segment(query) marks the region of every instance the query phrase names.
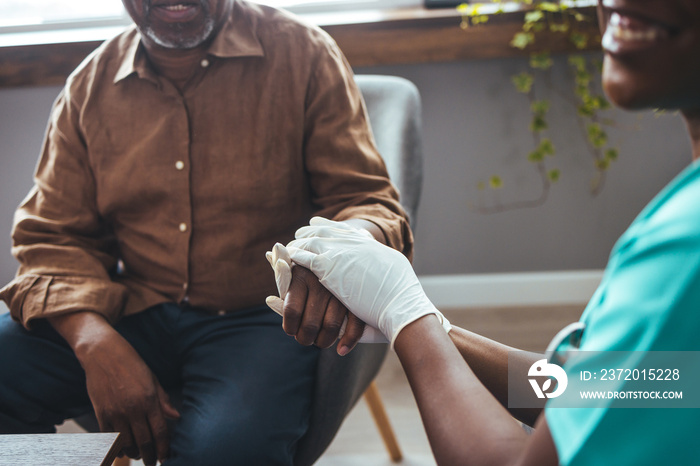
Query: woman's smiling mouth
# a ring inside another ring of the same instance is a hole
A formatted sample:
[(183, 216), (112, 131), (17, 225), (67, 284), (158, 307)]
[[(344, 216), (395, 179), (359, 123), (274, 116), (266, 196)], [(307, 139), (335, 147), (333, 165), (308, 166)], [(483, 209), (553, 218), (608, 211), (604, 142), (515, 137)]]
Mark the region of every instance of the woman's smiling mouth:
[(603, 50), (612, 54), (622, 54), (646, 50), (672, 38), (679, 32), (678, 28), (649, 18), (643, 14), (625, 7), (624, 2), (603, 1), (603, 13), (607, 21), (602, 41)]

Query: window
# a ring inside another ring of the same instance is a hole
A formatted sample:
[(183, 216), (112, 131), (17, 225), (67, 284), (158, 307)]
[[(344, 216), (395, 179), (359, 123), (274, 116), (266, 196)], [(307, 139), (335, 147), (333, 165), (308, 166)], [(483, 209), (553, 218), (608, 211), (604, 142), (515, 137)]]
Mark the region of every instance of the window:
[[(0, 17), (0, 33), (70, 29), (85, 27), (128, 25), (130, 21), (123, 7), (121, 0), (3, 0), (3, 13)], [(391, 8), (421, 4), (423, 0), (255, 0), (259, 2), (287, 9), (296, 13), (312, 13), (352, 11), (366, 9)]]
[(82, 25), (88, 25), (93, 26), (99, 23), (107, 23), (126, 22), (128, 18), (120, 0), (3, 0), (3, 14), (0, 18), (0, 27), (6, 30), (10, 29), (14, 31), (44, 29), (53, 29), (60, 25), (64, 27), (76, 27)]

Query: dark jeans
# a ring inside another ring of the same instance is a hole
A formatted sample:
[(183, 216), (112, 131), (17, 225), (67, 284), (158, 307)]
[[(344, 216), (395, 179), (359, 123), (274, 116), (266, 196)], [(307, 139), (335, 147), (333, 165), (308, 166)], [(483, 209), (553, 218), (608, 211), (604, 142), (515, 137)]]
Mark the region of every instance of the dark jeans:
[[(165, 303), (121, 320), (115, 327), (138, 352), (167, 391), (178, 390), (183, 399), (178, 408), (182, 418), (173, 425), (169, 465), (291, 465), (297, 440), (306, 432), (318, 352), (315, 347), (303, 347), (282, 331), (280, 317), (265, 307), (220, 316)], [(82, 369), (70, 348), (48, 323), (39, 320), (30, 332), (5, 315), (0, 315), (0, 433), (28, 433), (55, 432), (54, 426), (91, 409)]]

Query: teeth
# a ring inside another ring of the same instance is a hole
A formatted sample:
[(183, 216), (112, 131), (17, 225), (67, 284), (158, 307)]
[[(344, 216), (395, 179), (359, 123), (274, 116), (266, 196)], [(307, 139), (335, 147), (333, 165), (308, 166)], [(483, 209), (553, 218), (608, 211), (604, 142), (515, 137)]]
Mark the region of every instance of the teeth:
[(627, 29), (624, 29), (618, 26), (612, 28), (612, 34), (614, 38), (627, 41), (653, 41), (659, 38), (659, 32), (654, 29), (649, 29), (645, 31), (635, 31)]
[(624, 41), (653, 42), (665, 36), (666, 32), (661, 28), (648, 24), (642, 24), (637, 20), (635, 26), (631, 26), (629, 19), (623, 20), (621, 14), (613, 13), (610, 18), (606, 35), (610, 34), (612, 38)]
[(188, 8), (186, 5), (181, 4), (178, 4), (174, 5), (166, 6), (165, 8), (170, 11), (182, 11)]

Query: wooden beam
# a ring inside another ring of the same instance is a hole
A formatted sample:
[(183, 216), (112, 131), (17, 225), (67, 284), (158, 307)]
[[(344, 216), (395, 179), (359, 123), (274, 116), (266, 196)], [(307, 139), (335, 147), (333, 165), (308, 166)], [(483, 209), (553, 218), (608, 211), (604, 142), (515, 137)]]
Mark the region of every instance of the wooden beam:
[(10, 87), (44, 85), (60, 85), (64, 83), (66, 78), (88, 54), (100, 45), (102, 41), (91, 41), (89, 42), (79, 42), (6, 47), (0, 48), (0, 87)]

